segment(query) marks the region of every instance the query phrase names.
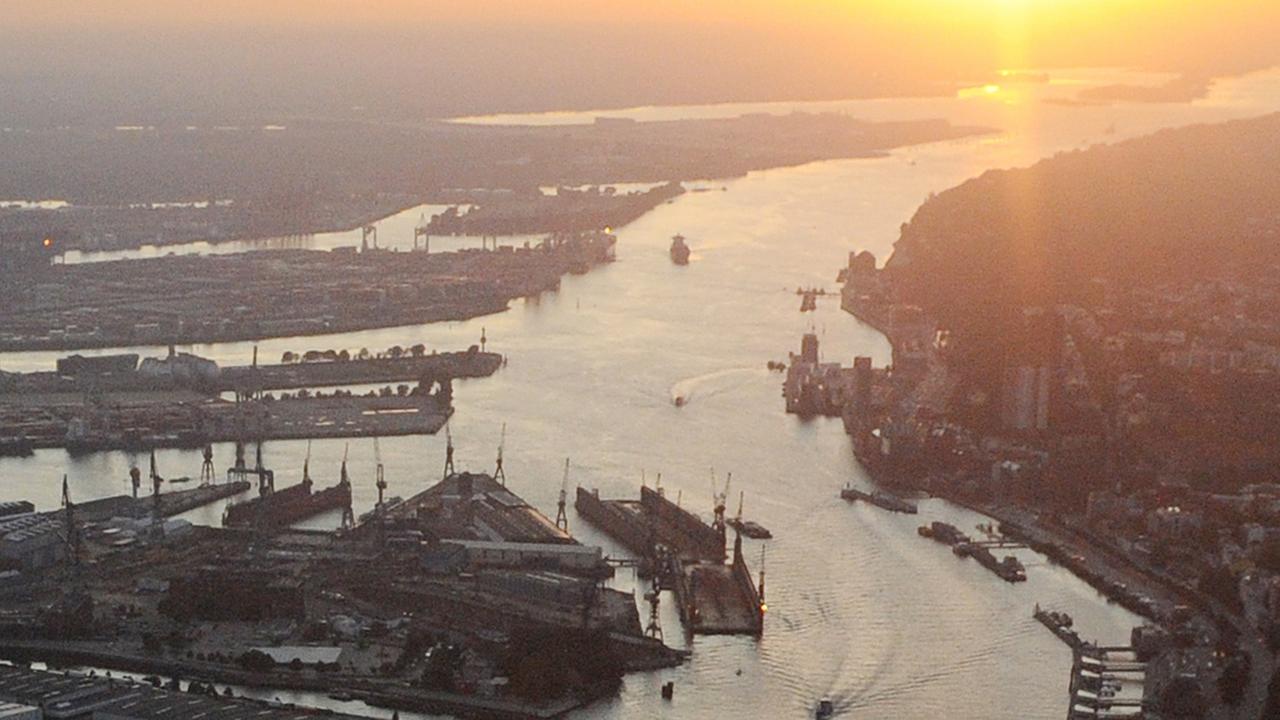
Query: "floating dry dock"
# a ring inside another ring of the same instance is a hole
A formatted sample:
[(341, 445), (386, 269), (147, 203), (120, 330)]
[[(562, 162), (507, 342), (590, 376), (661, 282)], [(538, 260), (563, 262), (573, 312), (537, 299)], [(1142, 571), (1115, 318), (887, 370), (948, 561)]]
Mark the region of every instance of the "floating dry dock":
[(578, 487), (575, 507), (580, 516), (607, 533), (637, 555), (644, 557), (652, 555), (655, 544), (661, 545), (685, 560), (712, 560), (723, 563), (725, 551), (725, 536), (695, 516), (666, 499), (661, 493), (642, 486), (640, 500), (601, 500), (597, 492)]
[(763, 587), (757, 589), (742, 554), (740, 535), (736, 540), (731, 564), (704, 562), (684, 563), (676, 560), (675, 585), (676, 595), (680, 602), (681, 617), (694, 634), (723, 634), (762, 635), (765, 608), (762, 596)]
[(686, 627), (695, 634), (741, 634), (758, 635), (762, 632), (764, 607), (761, 588), (757, 588), (743, 557), (741, 536), (736, 536), (731, 562), (725, 563), (725, 526), (713, 527), (665, 498), (661, 492), (642, 487), (640, 501), (600, 499), (598, 492), (578, 487), (575, 506), (581, 517), (610, 535), (657, 570), (662, 586), (675, 592)]

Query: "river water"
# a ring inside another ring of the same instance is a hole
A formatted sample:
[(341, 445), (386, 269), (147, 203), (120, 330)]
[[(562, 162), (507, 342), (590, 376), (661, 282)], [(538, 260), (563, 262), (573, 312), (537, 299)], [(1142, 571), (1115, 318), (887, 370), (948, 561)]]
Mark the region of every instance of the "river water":
[[(263, 358), (315, 348), (383, 348), (420, 342), (439, 349), (463, 348), (487, 334), (490, 349), (509, 355), (509, 365), (491, 378), (458, 383), (452, 428), (460, 467), (491, 472), (502, 426), (506, 425), (505, 464), (511, 488), (550, 515), (554, 512), (566, 456), (572, 460), (570, 484), (599, 488), (603, 497), (636, 496), (643, 471), (694, 512), (711, 514), (711, 473), (732, 472), (731, 513), (740, 489), (746, 492), (745, 516), (772, 528), (776, 538), (767, 543), (767, 618), (763, 638), (697, 638), (690, 663), (675, 669), (629, 676), (619, 697), (575, 713), (573, 718), (810, 718), (816, 698), (831, 697), (843, 717), (1060, 719), (1065, 713), (1070, 651), (1030, 617), (1034, 603), (1069, 611), (1086, 638), (1124, 645), (1137, 617), (1104, 601), (1084, 583), (1032, 553), (1018, 551), (1028, 568), (1028, 582), (1014, 586), (914, 533), (917, 525), (940, 519), (970, 530), (983, 517), (940, 500), (923, 500), (916, 518), (840, 501), (837, 490), (847, 481), (868, 485), (837, 420), (801, 421), (783, 413), (779, 376), (764, 369), (767, 360), (783, 360), (810, 328), (821, 336), (824, 358), (849, 363), (855, 355), (870, 355), (879, 366), (890, 359), (885, 338), (839, 310), (837, 298), (820, 299), (817, 313), (801, 315), (795, 286), (836, 288), (833, 277), (851, 250), (866, 249), (885, 259), (902, 224), (926, 196), (994, 167), (1022, 165), (1056, 152), (1193, 122), (1260, 114), (1278, 107), (1280, 73), (1263, 73), (1220, 84), (1207, 100), (1177, 105), (1071, 106), (1033, 99), (1062, 86), (1004, 88), (943, 100), (860, 101), (846, 105), (882, 117), (940, 116), (1002, 128), (999, 134), (900, 150), (884, 158), (826, 162), (756, 173), (677, 198), (619, 231), (618, 262), (565, 280), (560, 291), (514, 303), (508, 312), (472, 321), (260, 342)], [(113, 452), (73, 459), (60, 451), (40, 451), (33, 458), (0, 460), (5, 497), (31, 499), (44, 508), (56, 507), (62, 474), (78, 499), (125, 492), (129, 464), (146, 460)], [(446, 440), (443, 436), (390, 438), (380, 442), (391, 494), (406, 496), (439, 479)], [(314, 442), (310, 469), (321, 485), (336, 480), (338, 463), (349, 444), (357, 514), (373, 506), (373, 445), (371, 440)], [(275, 442), (264, 447), (265, 461), (285, 483), (300, 476), (306, 442)], [(199, 452), (159, 451), (162, 475), (198, 475)], [(249, 361), (252, 343), (232, 343), (188, 348), (224, 363)], [(0, 366), (8, 370), (50, 368), (56, 352), (0, 355)], [(689, 267), (674, 267), (666, 255), (670, 237), (686, 235), (695, 251)], [(571, 530), (586, 542), (617, 548), (570, 513)], [(663, 606), (668, 644), (684, 645), (670, 602)], [(217, 523), (220, 506), (188, 513), (194, 522)], [(674, 702), (660, 701), (659, 686), (668, 679), (677, 683)], [(222, 471), (232, 460), (229, 446), (217, 446), (215, 462)], [(748, 558), (758, 567), (761, 543), (748, 541)], [(664, 116), (697, 115), (700, 109), (668, 108)], [(333, 526), (337, 518), (322, 517), (311, 525)]]

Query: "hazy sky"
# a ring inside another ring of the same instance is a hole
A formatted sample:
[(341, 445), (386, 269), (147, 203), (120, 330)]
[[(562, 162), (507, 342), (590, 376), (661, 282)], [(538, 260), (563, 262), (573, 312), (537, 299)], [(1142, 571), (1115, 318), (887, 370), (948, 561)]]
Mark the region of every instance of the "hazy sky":
[(1280, 1), (1266, 0), (551, 0), (5, 0), (0, 31), (0, 120), (59, 117), (70, 123), (108, 115), (114, 122), (149, 114), (336, 113), (360, 105), (407, 116), (725, 100), (834, 98), (873, 94), (939, 92), (1002, 67), (1121, 65), (1220, 73), (1280, 63)]

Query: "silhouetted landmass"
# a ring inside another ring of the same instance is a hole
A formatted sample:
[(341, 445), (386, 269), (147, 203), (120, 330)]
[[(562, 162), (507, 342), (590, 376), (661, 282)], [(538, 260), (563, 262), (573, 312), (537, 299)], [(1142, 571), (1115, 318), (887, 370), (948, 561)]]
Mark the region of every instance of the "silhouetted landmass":
[(635, 220), (658, 205), (671, 200), (686, 192), (680, 183), (672, 182), (642, 191), (616, 192), (614, 188), (587, 187), (583, 189), (559, 188), (555, 194), (535, 193), (496, 195), (466, 212), (460, 212), (456, 206), (432, 217), (427, 230), (433, 235), (508, 235), (538, 233), (581, 232), (609, 227), (619, 227)]
[[(794, 114), (785, 116), (755, 115), (729, 119), (640, 122), (603, 118), (590, 125), (542, 127), (427, 123), (297, 122), (282, 128), (250, 126), (232, 128), (165, 126), (125, 129), (70, 128), (0, 133), (0, 199), (63, 199), (73, 206), (60, 211), (0, 210), (0, 231), (63, 232), (69, 246), (122, 247), (206, 239), (236, 239), (344, 229), (431, 198), (485, 205), (496, 197), (469, 190), (503, 188), (530, 195), (539, 186), (574, 186), (734, 177), (758, 170), (828, 159), (870, 156), (901, 146), (971, 135), (987, 130), (953, 126), (942, 120), (872, 123), (834, 114)], [(510, 232), (534, 232), (555, 225), (540, 217)], [(154, 203), (213, 203), (210, 207), (148, 207)]]
[(1121, 102), (1156, 103), (1184, 103), (1205, 97), (1215, 81), (1209, 76), (1188, 74), (1182, 75), (1159, 86), (1149, 86), (1117, 84), (1084, 89), (1078, 93), (1077, 97), (1080, 101), (1090, 104)]
[(956, 330), (990, 328), (1025, 307), (1080, 301), (1095, 278), (1121, 288), (1221, 275), (1270, 271), (1276, 264), (1277, 220), (1280, 216), (1280, 114), (1256, 119), (1164, 131), (1145, 138), (1060, 155), (1024, 169), (992, 171), (928, 199), (903, 228), (888, 266), (901, 299), (921, 305), (944, 325)]
[(1164, 131), (1145, 138), (1063, 154), (1024, 169), (992, 171), (927, 200), (904, 228), (885, 271), (897, 303), (919, 306), (925, 316), (949, 333), (946, 357), (961, 383), (952, 412), (970, 427), (990, 429), (1000, 426), (1001, 399), (1011, 396), (1009, 369), (1047, 366), (1060, 378), (1077, 371), (1076, 390), (1053, 390), (1052, 428), (1057, 432), (1101, 433), (1118, 407), (1136, 403), (1147, 420), (1113, 437), (1113, 447), (1136, 466), (1171, 468), (1205, 486), (1234, 488), (1271, 476), (1280, 465), (1276, 371), (1280, 350), (1280, 253), (1280, 114), (1260, 118)]

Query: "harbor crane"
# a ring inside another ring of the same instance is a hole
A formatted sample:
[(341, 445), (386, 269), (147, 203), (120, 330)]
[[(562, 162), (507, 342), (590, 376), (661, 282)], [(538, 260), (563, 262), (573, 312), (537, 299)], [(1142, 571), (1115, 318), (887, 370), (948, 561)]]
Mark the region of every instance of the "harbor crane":
[(310, 487), (312, 483), (309, 473), (309, 464), (311, 453), (311, 441), (308, 439), (307, 450), (304, 459), (304, 463), (302, 481), (301, 481), (304, 486)]
[(256, 453), (256, 462), (255, 467), (251, 469), (246, 467), (244, 455), (244, 444), (241, 440), (236, 442), (236, 458), (234, 467), (227, 469), (227, 480), (231, 483), (235, 479), (241, 481), (247, 480), (247, 476), (256, 476), (258, 481), (258, 491), (260, 498), (274, 493), (274, 472), (265, 468), (263, 462), (261, 441), (257, 442)]
[(153, 448), (150, 453), (149, 468), (153, 492), (153, 504), (154, 522), (159, 523), (161, 518), (160, 503), (161, 486), (164, 480), (158, 473), (155, 452)]
[(237, 440), (235, 444), (235, 460), (233, 468), (229, 469), (228, 476), (232, 475), (230, 470), (243, 471), (246, 469), (245, 456), (245, 443), (241, 440)]
[(255, 449), (255, 473), (258, 475), (260, 483), (260, 490), (264, 495), (274, 493), (274, 478), (273, 473), (265, 469), (263, 461), (262, 450), (262, 443), (260, 439), (256, 444)]
[(557, 513), (555, 521), (556, 527), (567, 533), (568, 533), (568, 525), (566, 511), (567, 490), (569, 479), (570, 460), (566, 457), (565, 464), (564, 475), (561, 488), (559, 492), (557, 507)]
[(70, 498), (68, 476), (64, 474), (62, 489), (62, 503), (64, 510), (65, 538), (69, 553), (73, 564), (80, 565), (80, 536), (75, 517), (75, 507)]
[(375, 435), (374, 440), (375, 470), (375, 484), (378, 494), (377, 503), (375, 507), (375, 516), (377, 524), (377, 543), (379, 547), (385, 546), (386, 530), (386, 518), (385, 491), (388, 485), (385, 479), (384, 470), (378, 439)]
[(493, 479), (499, 482), (504, 488), (506, 479), (503, 467), (503, 456), (505, 441), (506, 424), (503, 422), (500, 439), (500, 443), (498, 447), (495, 472), (494, 471)]
[(711, 469), (711, 484), (713, 497), (714, 519), (712, 527), (716, 530), (723, 536), (726, 531), (726, 525), (725, 514), (727, 503), (727, 497), (731, 483), (732, 477), (731, 473), (728, 474), (725, 482), (722, 488), (718, 488), (716, 482), (714, 468)]
[[(355, 526), (355, 520), (352, 504), (349, 502), (344, 506), (340, 526), (341, 530), (352, 530)], [(347, 466), (349, 448), (349, 444), (344, 446), (344, 453), (340, 471), (340, 485), (350, 486), (350, 479)]]
[(445, 425), (447, 443), (446, 448), (446, 455), (443, 476), (445, 479), (455, 474), (454, 459), (454, 447), (451, 432), (447, 423)]
[(420, 215), (420, 219), (414, 230), (413, 248), (415, 251), (419, 249), (419, 241), (421, 238), (422, 244), (422, 251), (429, 254), (429, 224), (424, 213)]
[(158, 472), (154, 448), (150, 453), (150, 477), (152, 485), (152, 532), (155, 537), (161, 537), (163, 533), (163, 517), (161, 503), (161, 489), (164, 479)]
[(645, 636), (663, 642), (663, 631), (661, 626), (659, 613), (661, 585), (659, 572), (655, 569), (651, 581), (651, 586), (644, 596), (649, 605), (650, 612), (648, 624), (645, 629)]
[(203, 461), (200, 478), (200, 485), (204, 486), (213, 484), (215, 480), (215, 472), (212, 460), (214, 455), (211, 444), (206, 444), (203, 453)]
[(384, 471), (384, 467), (381, 456), (378, 438), (374, 436), (375, 474), (375, 484), (378, 494), (377, 506), (380, 512), (384, 504), (384, 495), (388, 485), (385, 479)]

